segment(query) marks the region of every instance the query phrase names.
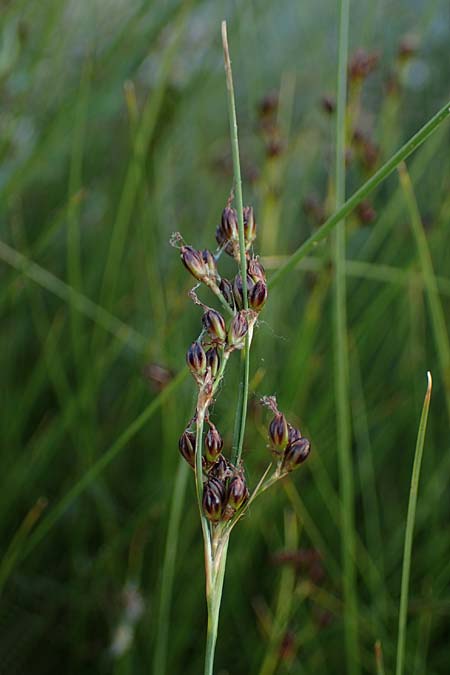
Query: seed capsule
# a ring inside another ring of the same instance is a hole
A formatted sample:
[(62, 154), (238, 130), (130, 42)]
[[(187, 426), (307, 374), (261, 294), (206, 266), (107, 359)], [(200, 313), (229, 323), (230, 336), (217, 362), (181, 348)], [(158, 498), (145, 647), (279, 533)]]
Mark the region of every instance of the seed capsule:
[(201, 376), (205, 374), (206, 370), (206, 355), (202, 346), (198, 341), (193, 342), (187, 352), (186, 357), (187, 364), (191, 371), (195, 376)]
[(193, 467), (195, 463), (195, 434), (187, 429), (186, 429), (181, 436), (178, 443), (180, 452), (186, 461)]
[(202, 504), (204, 512), (207, 518), (213, 522), (217, 522), (221, 520), (225, 504), (225, 488), (223, 484), (218, 478), (211, 477), (204, 486), (203, 493)]
[[(243, 299), (243, 295), (242, 278), (240, 274), (236, 274), (233, 284), (233, 292), (236, 304), (239, 309), (242, 309), (244, 305)], [(253, 289), (254, 283), (253, 279), (247, 274), (247, 294)]]
[(246, 249), (249, 248), (256, 237), (256, 224), (254, 218), (254, 214), (252, 206), (248, 206), (243, 209), (244, 233), (246, 245)]
[(228, 487), (228, 491), (227, 504), (234, 509), (240, 508), (248, 498), (249, 494), (245, 481), (242, 477), (238, 475), (233, 478), (230, 483)]
[(238, 221), (237, 214), (235, 209), (231, 207), (225, 207), (222, 213), (221, 224), (221, 229), (223, 233), (225, 241), (227, 240), (238, 239)]
[(268, 291), (266, 283), (262, 281), (258, 281), (252, 288), (249, 293), (249, 306), (256, 311), (261, 311), (267, 299)]
[(266, 282), (266, 276), (264, 268), (257, 258), (250, 258), (247, 269), (248, 274), (250, 275), (254, 282), (261, 281)]
[(270, 423), (269, 428), (269, 435), (271, 440), (273, 444), (277, 450), (283, 450), (286, 446), (288, 442), (289, 431), (287, 421), (283, 413), (277, 413), (274, 417)]
[(215, 462), (221, 453), (223, 446), (223, 440), (220, 434), (217, 430), (215, 426), (211, 425), (211, 427), (208, 432), (205, 438), (206, 459), (210, 462)]
[(248, 322), (244, 310), (243, 310), (236, 314), (231, 323), (228, 333), (228, 337), (227, 339), (229, 346), (235, 349), (243, 349), (245, 342), (245, 337), (248, 331)]
[(217, 278), (217, 267), (215, 259), (213, 255), (209, 249), (204, 249), (201, 253), (202, 259), (206, 268), (208, 275), (213, 278)]
[(190, 273), (197, 279), (201, 281), (207, 273), (208, 271), (207, 267), (203, 259), (201, 252), (190, 246), (181, 246), (180, 252), (181, 260)]
[(288, 424), (288, 430), (289, 428), (288, 437), (288, 442), (291, 443), (301, 438), (302, 438), (302, 436), (301, 431), (297, 428), (294, 427), (290, 424)]
[(293, 470), (307, 459), (310, 453), (311, 446), (310, 441), (306, 438), (300, 438), (288, 444), (284, 453), (282, 464), (282, 470), (287, 472)]
[(226, 337), (226, 329), (225, 322), (221, 314), (215, 310), (209, 309), (203, 314), (202, 321), (203, 325), (205, 329), (213, 340), (221, 342), (225, 341)]
[(214, 347), (207, 350), (206, 355), (207, 367), (210, 368), (211, 374), (213, 378), (216, 376), (220, 366), (220, 359), (218, 349)]
[(222, 278), (219, 284), (219, 288), (224, 298), (230, 307), (233, 309), (235, 305), (233, 291), (233, 287), (230, 281), (226, 278)]

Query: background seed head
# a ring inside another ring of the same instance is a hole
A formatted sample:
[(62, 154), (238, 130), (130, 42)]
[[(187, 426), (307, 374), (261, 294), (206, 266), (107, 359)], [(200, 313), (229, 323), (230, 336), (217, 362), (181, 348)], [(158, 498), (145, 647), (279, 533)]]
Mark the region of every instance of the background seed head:
[(242, 477), (238, 475), (233, 478), (230, 483), (228, 487), (228, 497), (227, 502), (233, 509), (237, 509), (241, 507), (248, 498), (249, 492), (245, 481)]

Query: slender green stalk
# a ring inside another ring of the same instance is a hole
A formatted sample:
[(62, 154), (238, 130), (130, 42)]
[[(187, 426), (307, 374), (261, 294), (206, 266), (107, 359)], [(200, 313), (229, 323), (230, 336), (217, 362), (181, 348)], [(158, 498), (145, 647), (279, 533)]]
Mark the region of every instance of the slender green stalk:
[(444, 311), (439, 296), (439, 291), (433, 265), (431, 254), (410, 176), (406, 166), (403, 162), (399, 167), (399, 175), (411, 221), (411, 225), (415, 239), (424, 286), (430, 311), (431, 321), (443, 379), (445, 388), (445, 395), (448, 415), (450, 418), (450, 347)]
[[(335, 390), (337, 414), (337, 446), (340, 481), (341, 505), (342, 551), (344, 604), (344, 618), (347, 664), (347, 672), (354, 675), (359, 672), (358, 641), (358, 617), (356, 593), (355, 540), (353, 471), (351, 452), (351, 421), (350, 408), (346, 297), (346, 244), (345, 221), (341, 220), (336, 226), (334, 253), (335, 268), (334, 309)], [(338, 75), (336, 139), (336, 164), (335, 168), (336, 196), (336, 211), (340, 210), (345, 201), (345, 163), (348, 42), (349, 22), (349, 0), (340, 0)]]
[[(230, 131), (233, 162), (235, 192), (239, 231), (240, 267), (242, 282), (243, 308), (248, 310), (247, 281), (247, 263), (245, 251), (245, 240), (244, 233), (242, 183), (240, 165), (237, 121), (231, 63), (228, 44), (226, 21), (222, 21), (222, 37), (224, 56), (227, 88)], [(234, 463), (239, 463), (242, 453), (246, 421), (246, 414), (248, 402), (248, 395), (250, 364), (250, 350), (251, 342), (250, 335), (247, 334), (242, 358), (243, 362), (241, 372), (242, 377), (241, 388), (241, 408), (238, 440), (236, 454), (232, 459)]]
[(298, 263), (321, 241), (326, 238), (332, 229), (344, 218), (369, 194), (397, 168), (399, 164), (415, 151), (450, 115), (450, 100), (414, 135), (367, 181), (348, 199), (342, 205), (324, 224), (293, 253), (283, 266), (279, 268), (269, 281), (269, 289), (278, 284), (287, 273), (293, 270)]
[(428, 371), (427, 376), (428, 382), (420, 420), (411, 479), (407, 518), (406, 522), (400, 602), (398, 632), (396, 671), (396, 675), (403, 675), (406, 639), (406, 624), (408, 605), (409, 581), (410, 576), (411, 560), (413, 538), (420, 474), (431, 394), (432, 388), (432, 382), (431, 373)]

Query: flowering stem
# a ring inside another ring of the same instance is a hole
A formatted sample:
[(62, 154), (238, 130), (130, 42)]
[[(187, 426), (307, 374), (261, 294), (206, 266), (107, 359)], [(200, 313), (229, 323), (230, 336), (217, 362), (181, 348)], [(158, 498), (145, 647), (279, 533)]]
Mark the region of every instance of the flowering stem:
[[(240, 268), (242, 283), (243, 306), (246, 311), (248, 308), (247, 279), (247, 261), (246, 257), (243, 215), (243, 207), (242, 184), (240, 165), (237, 121), (231, 63), (228, 44), (226, 21), (222, 21), (222, 35), (228, 99), (228, 105), (235, 190), (238, 221), (240, 260)], [(239, 463), (242, 452), (246, 421), (246, 415), (248, 400), (249, 374), (250, 368), (250, 352), (251, 336), (247, 333), (245, 343), (241, 373), (241, 379), (238, 416), (239, 424), (234, 450), (233, 463)]]

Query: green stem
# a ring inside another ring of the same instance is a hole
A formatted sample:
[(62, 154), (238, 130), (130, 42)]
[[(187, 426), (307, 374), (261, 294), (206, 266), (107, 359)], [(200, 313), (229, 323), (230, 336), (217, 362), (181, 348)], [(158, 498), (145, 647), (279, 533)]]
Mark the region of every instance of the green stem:
[(406, 635), (406, 621), (407, 617), (409, 584), (414, 526), (415, 520), (419, 482), (428, 414), (431, 396), (432, 384), (431, 373), (427, 372), (428, 383), (423, 405), (419, 426), (412, 473), (407, 517), (405, 535), (400, 601), (398, 635), (396, 669), (396, 675), (403, 675)]
[(217, 568), (213, 574), (212, 579), (212, 583), (209, 594), (207, 595), (208, 621), (204, 675), (213, 675), (213, 671), (215, 648), (217, 639), (219, 615), (221, 602), (227, 555), (229, 535), (224, 535), (227, 537), (225, 543), (221, 546), (217, 556), (214, 561)]
[(269, 281), (269, 289), (279, 283), (286, 273), (290, 272), (319, 242), (326, 238), (332, 229), (340, 222), (369, 194), (386, 178), (415, 150), (435, 131), (450, 114), (450, 100), (414, 135), (367, 181), (329, 218), (325, 222), (321, 227), (294, 252), (283, 266), (279, 268)]
[[(228, 99), (228, 106), (233, 164), (236, 202), (238, 219), (240, 259), (240, 269), (242, 281), (243, 306), (246, 311), (248, 307), (247, 280), (247, 265), (244, 230), (242, 185), (240, 165), (237, 121), (231, 63), (228, 44), (226, 21), (222, 21), (222, 35)], [(246, 422), (246, 416), (248, 401), (248, 395), (250, 364), (250, 356), (251, 336), (247, 333), (243, 355), (244, 361), (243, 365), (240, 397), (239, 430), (237, 445), (233, 462), (238, 463), (241, 459)]]
[[(334, 301), (335, 309), (334, 326), (335, 374), (335, 389), (337, 413), (337, 448), (340, 479), (342, 542), (343, 583), (344, 597), (344, 619), (347, 662), (347, 672), (352, 675), (359, 672), (356, 584), (355, 550), (354, 500), (353, 473), (351, 451), (351, 424), (350, 415), (346, 293), (346, 243), (345, 222), (343, 218), (336, 226), (334, 246), (335, 276)], [(345, 201), (345, 186), (346, 180), (345, 169), (347, 90), (348, 34), (349, 30), (349, 0), (340, 0), (339, 35), (338, 76), (336, 135), (336, 211), (340, 210)]]

